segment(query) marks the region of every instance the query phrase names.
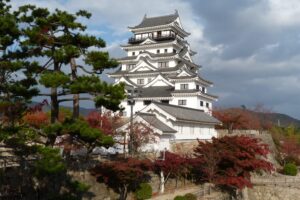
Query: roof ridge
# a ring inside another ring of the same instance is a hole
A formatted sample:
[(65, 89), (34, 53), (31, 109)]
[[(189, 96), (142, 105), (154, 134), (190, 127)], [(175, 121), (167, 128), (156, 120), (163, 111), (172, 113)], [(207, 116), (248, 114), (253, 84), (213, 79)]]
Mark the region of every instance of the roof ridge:
[(151, 102), (154, 104), (162, 105), (172, 107), (180, 108), (190, 110), (199, 111), (204, 113), (204, 111), (202, 110), (197, 109), (193, 108), (186, 107), (175, 105), (163, 103), (157, 102)]
[(178, 16), (178, 14), (174, 13), (172, 14), (165, 15), (150, 17), (144, 16), (144, 19), (151, 19), (156, 18), (167, 17), (174, 16)]

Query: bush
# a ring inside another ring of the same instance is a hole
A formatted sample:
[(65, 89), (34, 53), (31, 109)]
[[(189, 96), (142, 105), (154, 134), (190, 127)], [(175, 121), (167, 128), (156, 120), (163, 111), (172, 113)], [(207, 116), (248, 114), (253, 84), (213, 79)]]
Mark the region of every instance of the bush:
[(185, 196), (177, 196), (173, 199), (176, 200), (187, 200)]
[(150, 184), (146, 183), (142, 183), (138, 186), (140, 187), (135, 191), (135, 197), (139, 200), (150, 199), (152, 196), (152, 188)]
[(296, 165), (292, 163), (287, 163), (284, 167), (283, 171), (285, 173), (283, 174), (294, 176), (298, 175), (297, 174), (298, 170)]
[(189, 193), (188, 193), (184, 195), (185, 199), (186, 200), (197, 200), (197, 196), (193, 194)]

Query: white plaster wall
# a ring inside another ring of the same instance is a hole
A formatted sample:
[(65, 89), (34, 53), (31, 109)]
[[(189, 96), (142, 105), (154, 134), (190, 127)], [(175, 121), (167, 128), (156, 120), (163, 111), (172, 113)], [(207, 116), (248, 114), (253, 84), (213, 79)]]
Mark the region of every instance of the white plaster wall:
[(197, 96), (188, 97), (184, 96), (180, 97), (177, 96), (173, 98), (170, 102), (170, 104), (175, 105), (179, 106), (178, 105), (178, 100), (185, 100), (187, 101), (186, 105), (179, 105), (181, 106), (191, 108), (200, 109), (200, 104), (197, 103)]
[(210, 139), (213, 137), (217, 137), (217, 133), (214, 128), (214, 126), (209, 125), (193, 124), (179, 123), (175, 123), (173, 127), (178, 132), (175, 134), (176, 140), (196, 139), (205, 140)]
[(196, 83), (193, 81), (187, 81), (185, 82), (175, 82), (175, 90), (180, 90), (180, 85), (183, 84), (188, 84), (188, 89), (196, 89)]
[[(135, 105), (133, 107), (133, 113), (139, 112), (140, 111), (146, 107), (148, 105), (144, 105), (144, 104), (143, 100), (135, 100)], [(131, 106), (127, 104), (127, 99), (126, 101), (122, 101), (121, 104), (122, 107), (126, 109), (122, 110), (126, 112), (126, 116), (129, 117), (130, 117), (131, 111)]]

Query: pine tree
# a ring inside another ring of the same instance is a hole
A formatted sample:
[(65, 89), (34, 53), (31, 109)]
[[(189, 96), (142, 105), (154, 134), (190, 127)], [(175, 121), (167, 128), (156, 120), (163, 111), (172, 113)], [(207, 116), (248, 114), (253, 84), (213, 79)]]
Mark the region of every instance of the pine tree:
[[(16, 14), (23, 23), (27, 24), (22, 30), (26, 39), (22, 44), (27, 47), (28, 56), (35, 58), (42, 58), (46, 61), (40, 67), (41, 76), (40, 77), (40, 83), (51, 90), (50, 93), (42, 94), (51, 97), (51, 123), (57, 121), (59, 113), (59, 103), (67, 101), (73, 101), (74, 106), (73, 117), (78, 119), (79, 113), (79, 100), (94, 100), (96, 107), (103, 106), (114, 111), (118, 110), (120, 102), (124, 97), (124, 89), (122, 85), (110, 85), (101, 81), (97, 75), (102, 73), (104, 69), (115, 67), (119, 64), (114, 59), (110, 59), (108, 53), (99, 51), (99, 49), (105, 47), (105, 42), (100, 38), (85, 34), (86, 26), (79, 22), (79, 18), (88, 18), (92, 15), (86, 11), (80, 10), (75, 14), (71, 14), (67, 12), (56, 9), (53, 13), (49, 12), (47, 8), (38, 8), (34, 6), (28, 5), (20, 8)], [(93, 98), (80, 98), (79, 94), (91, 94)], [(76, 64), (76, 59), (83, 59), (83, 65)], [(66, 95), (73, 95), (73, 98), (67, 98)], [(82, 73), (79, 76), (78, 69), (81, 69)], [(90, 48), (97, 49), (91, 51)]]
[(36, 83), (33, 75), (36, 68), (38, 64), (28, 62), (23, 60), (24, 53), (23, 49), (17, 47), (20, 40), (21, 33), (18, 28), (18, 24), (17, 20), (14, 15), (10, 11), (10, 6), (6, 3), (10, 1), (4, 0), (0, 0), (0, 55), (1, 53), (0, 62), (0, 107), (3, 118), (8, 122), (11, 127), (15, 125), (16, 120), (20, 118), (26, 109), (28, 103), (32, 97), (38, 93), (37, 89), (33, 87)]

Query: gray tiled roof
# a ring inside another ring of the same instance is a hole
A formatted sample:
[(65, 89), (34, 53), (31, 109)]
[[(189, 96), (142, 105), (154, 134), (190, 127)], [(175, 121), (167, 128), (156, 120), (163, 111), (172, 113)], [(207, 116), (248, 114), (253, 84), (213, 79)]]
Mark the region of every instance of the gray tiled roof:
[(176, 72), (179, 68), (180, 70), (181, 65), (179, 65), (175, 67), (164, 68), (160, 68), (155, 71), (150, 71), (152, 70), (146, 71), (137, 71), (133, 72), (125, 71), (120, 70), (120, 69), (115, 72), (111, 73), (108, 74), (111, 75), (118, 75), (135, 74), (142, 74), (155, 73), (159, 74), (160, 73), (171, 72), (169, 73), (174, 72)]
[(156, 117), (154, 114), (146, 113), (139, 113), (141, 112), (137, 113), (137, 115), (144, 119), (147, 122), (154, 127), (160, 130), (165, 133), (176, 133), (177, 131), (168, 126), (158, 119)]
[(154, 17), (148, 18), (145, 16), (142, 22), (138, 25), (133, 27), (128, 27), (131, 28), (141, 28), (157, 26), (170, 24), (171, 23), (177, 19), (178, 15), (177, 11), (175, 14), (168, 15), (164, 16)]
[(221, 122), (213, 117), (204, 112), (200, 110), (189, 108), (178, 106), (167, 104), (166, 104), (155, 102), (152, 103), (154, 104), (166, 112), (173, 116), (178, 120), (189, 121), (200, 122), (205, 123), (216, 124), (220, 124)]
[(174, 88), (170, 86), (159, 86), (151, 87), (152, 86), (145, 88), (138, 88), (138, 89), (140, 93), (139, 97), (143, 98), (152, 97), (172, 97), (171, 93), (174, 91)]
[[(145, 53), (149, 54), (151, 57), (155, 58), (164, 57), (174, 56), (177, 54), (175, 53), (166, 53), (156, 54), (146, 51), (142, 52)], [(126, 56), (128, 57), (124, 57), (117, 59), (121, 61), (122, 60), (134, 60), (138, 57), (136, 56)]]

